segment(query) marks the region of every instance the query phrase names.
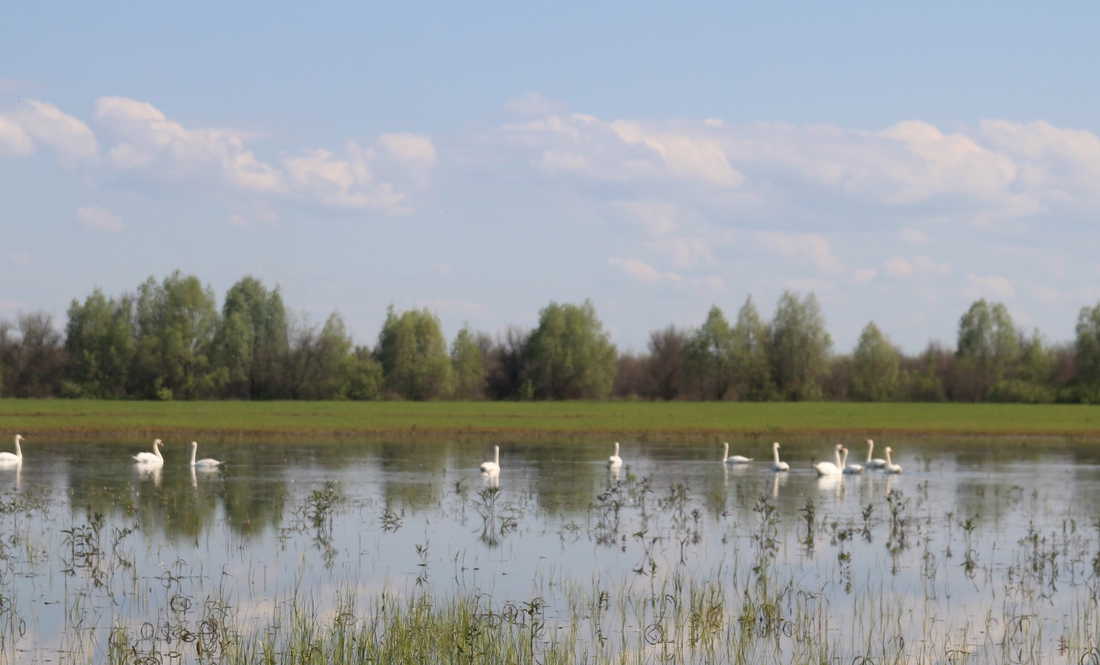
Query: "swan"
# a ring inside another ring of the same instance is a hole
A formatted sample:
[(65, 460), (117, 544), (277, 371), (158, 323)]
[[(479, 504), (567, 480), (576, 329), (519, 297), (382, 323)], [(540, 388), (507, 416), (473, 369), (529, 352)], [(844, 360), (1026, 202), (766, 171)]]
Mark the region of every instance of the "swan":
[(842, 448), (843, 454), (841, 464), (843, 473), (848, 475), (861, 474), (864, 467), (858, 464), (848, 464), (847, 462), (849, 451), (847, 448)]
[(728, 456), (729, 448), (728, 442), (723, 443), (723, 449), (722, 460), (724, 463), (735, 464), (747, 464), (751, 462), (753, 458), (748, 458), (740, 455)]
[(224, 462), (209, 458), (196, 461), (197, 445), (198, 447), (197, 441), (191, 441), (191, 449), (192, 447), (190, 466), (195, 467), (209, 469), (218, 469)]
[(608, 460), (608, 467), (613, 468), (621, 467), (623, 463), (622, 459), (619, 455), (620, 448), (620, 444), (617, 442), (615, 442), (615, 451), (614, 455), (610, 456)]
[(884, 467), (885, 472), (891, 474), (898, 474), (902, 473), (902, 466), (892, 463), (891, 456), (892, 448), (886, 446), (885, 450), (886, 458), (886, 463)]
[(774, 459), (772, 469), (775, 472), (787, 472), (790, 468), (788, 463), (780, 461), (779, 452), (780, 444), (777, 442), (773, 442), (773, 451)]
[(831, 462), (822, 462), (814, 464), (813, 467), (819, 476), (827, 476), (840, 475), (842, 466), (840, 456), (840, 452), (843, 446), (838, 443), (835, 447), (835, 454), (836, 460), (835, 464)]
[(21, 452), (20, 443), (23, 439), (22, 435), (16, 434), (14, 437), (14, 446), (17, 453), (13, 454), (8, 452), (0, 452), (0, 465), (14, 465), (22, 462), (23, 457)]
[(142, 452), (132, 457), (137, 463), (145, 465), (154, 465), (159, 466), (163, 465), (164, 461), (159, 448), (164, 446), (160, 439), (156, 439), (153, 443), (153, 453)]
[(495, 455), (494, 457), (494, 461), (482, 463), (480, 467), (481, 472), (491, 475), (499, 474), (500, 469), (499, 462), (499, 446), (494, 446)]
[(864, 466), (869, 469), (880, 469), (886, 466), (886, 460), (879, 458), (872, 459), (872, 456), (874, 443), (872, 439), (867, 439), (866, 442), (868, 446), (868, 451), (866, 461)]

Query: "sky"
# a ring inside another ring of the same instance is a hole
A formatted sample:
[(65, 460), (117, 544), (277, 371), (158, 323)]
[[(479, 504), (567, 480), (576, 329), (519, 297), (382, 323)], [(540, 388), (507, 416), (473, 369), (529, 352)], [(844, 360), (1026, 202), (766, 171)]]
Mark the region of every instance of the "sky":
[(421, 3), (62, 3), (45, 1), (0, 8), (0, 319), (45, 309), (61, 328), (70, 302), (99, 288), (114, 296), (178, 270), (196, 275), (219, 296), (246, 274), (279, 288), (288, 306), (317, 324), (338, 310), (358, 343), (373, 344), (388, 308), (430, 308), (451, 337), (465, 324), (493, 333), (511, 324), (533, 328), (547, 303), (591, 300), (619, 349), (642, 351), (652, 329), (700, 325), (715, 304), (732, 320), (750, 295), (766, 318), (785, 289), (818, 296), (838, 352), (849, 352), (870, 320), (910, 354), (934, 339), (953, 345), (959, 317), (978, 297), (1005, 303), (1021, 329), (1039, 329), (1051, 343), (1071, 340), (1079, 310), (1100, 301), (1100, 76), (1100, 3), (897, 2), (771, 3)]

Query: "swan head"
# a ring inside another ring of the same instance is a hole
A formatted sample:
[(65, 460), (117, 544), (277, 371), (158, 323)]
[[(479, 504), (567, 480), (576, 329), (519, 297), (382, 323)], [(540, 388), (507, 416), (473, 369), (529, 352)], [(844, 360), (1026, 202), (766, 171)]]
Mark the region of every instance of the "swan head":
[(191, 443), (191, 447), (193, 448), (197, 448), (197, 444), (198, 445), (196, 441), (192, 441)]
[(25, 441), (24, 440), (24, 436), (23, 438), (21, 434), (16, 434), (14, 438), (15, 442)]
[(773, 448), (775, 449), (779, 449), (780, 447), (780, 446), (779, 442), (774, 442), (773, 444)]
[(894, 451), (892, 449), (891, 447), (887, 447), (884, 449), (886, 453), (890, 453)]
[(163, 442), (159, 439), (155, 439), (154, 441), (154, 445), (159, 447), (163, 447)]

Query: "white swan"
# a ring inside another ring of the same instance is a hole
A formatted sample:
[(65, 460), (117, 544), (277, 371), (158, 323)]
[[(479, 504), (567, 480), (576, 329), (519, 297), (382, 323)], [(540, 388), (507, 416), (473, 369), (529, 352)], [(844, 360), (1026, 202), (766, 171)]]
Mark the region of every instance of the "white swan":
[(773, 451), (774, 459), (772, 469), (775, 472), (787, 472), (790, 468), (788, 463), (780, 461), (779, 452), (780, 444), (777, 442), (773, 442)]
[(885, 450), (886, 458), (886, 465), (883, 467), (886, 473), (891, 474), (898, 474), (902, 473), (902, 466), (892, 463), (891, 456), (892, 448), (886, 446)]
[(728, 456), (729, 448), (728, 441), (723, 444), (722, 462), (730, 464), (747, 464), (751, 462), (753, 458), (748, 458), (740, 455)]
[(622, 467), (623, 461), (619, 455), (620, 448), (620, 444), (617, 442), (615, 442), (615, 451), (614, 455), (610, 456), (608, 460), (608, 467), (613, 468)]
[(209, 469), (218, 469), (224, 462), (209, 458), (196, 461), (197, 445), (198, 447), (197, 441), (192, 441), (191, 446), (192, 450), (191, 455), (190, 467), (195, 467)]
[(847, 448), (842, 448), (843, 454), (841, 462), (843, 473), (848, 475), (861, 474), (864, 467), (858, 464), (848, 464), (847, 462), (849, 451)]
[(153, 453), (142, 452), (132, 457), (138, 463), (144, 465), (154, 465), (159, 466), (163, 465), (164, 461), (159, 448), (164, 446), (160, 439), (156, 439), (153, 444)]
[(15, 454), (7, 452), (0, 452), (0, 465), (9, 466), (22, 463), (23, 458), (20, 446), (20, 442), (25, 439), (19, 434), (14, 435), (14, 445), (16, 452)]
[(840, 450), (844, 447), (838, 443), (835, 447), (835, 454), (836, 460), (835, 464), (831, 462), (820, 462), (813, 465), (814, 470), (821, 476), (828, 476), (839, 475), (842, 473), (841, 468)]
[(494, 446), (495, 455), (494, 457), (494, 461), (481, 464), (480, 469), (482, 473), (493, 475), (499, 474), (500, 469), (499, 462), (499, 446)]
[(867, 439), (868, 449), (866, 461), (864, 466), (869, 469), (880, 469), (886, 466), (886, 460), (879, 458), (872, 459), (872, 456), (874, 443), (872, 439)]

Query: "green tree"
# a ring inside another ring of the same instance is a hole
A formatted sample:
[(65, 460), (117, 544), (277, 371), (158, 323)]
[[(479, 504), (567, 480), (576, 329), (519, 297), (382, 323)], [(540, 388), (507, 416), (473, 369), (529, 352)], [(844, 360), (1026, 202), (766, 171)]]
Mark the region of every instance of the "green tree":
[(459, 399), (468, 400), (478, 400), (484, 398), (486, 386), (486, 372), (484, 355), (476, 333), (467, 324), (458, 332), (451, 346), (451, 359), (455, 377), (455, 385), (454, 396)]
[(1078, 370), (1079, 379), (1082, 384), (1100, 389), (1100, 301), (1093, 307), (1083, 307), (1080, 312), (1076, 328), (1076, 349), (1075, 354)]
[(860, 401), (885, 401), (893, 399), (897, 393), (901, 353), (873, 322), (869, 322), (862, 331), (852, 358), (850, 378), (850, 394), (853, 399)]
[(95, 289), (82, 305), (74, 298), (68, 311), (65, 345), (68, 356), (68, 380), (65, 391), (68, 395), (106, 399), (118, 398), (126, 396), (129, 371), (136, 351), (132, 299), (125, 296), (118, 300), (106, 298), (100, 289)]
[(735, 376), (735, 384), (739, 399), (755, 401), (771, 400), (776, 392), (772, 379), (768, 355), (769, 335), (769, 328), (762, 320), (750, 294), (740, 311), (731, 335), (731, 350), (733, 371)]
[(984, 298), (973, 303), (960, 319), (956, 354), (960, 362), (957, 368), (959, 389), (953, 399), (964, 398), (979, 401), (987, 399), (991, 391), (1008, 373), (1018, 354), (1018, 333), (1004, 303), (989, 304)]
[(284, 366), (289, 348), (288, 334), (289, 328), (287, 313), (278, 289), (268, 290), (261, 281), (249, 276), (237, 282), (227, 292), (222, 311), (222, 323), (215, 338), (216, 362), (227, 370), (226, 392), (229, 396), (244, 399), (267, 399), (285, 396)]
[(430, 311), (413, 309), (398, 315), (391, 305), (381, 332), (375, 354), (382, 366), (387, 390), (393, 394), (412, 400), (429, 400), (448, 396), (453, 389), (454, 374), (439, 320)]
[(698, 385), (701, 393), (705, 399), (722, 400), (726, 398), (733, 384), (733, 332), (720, 307), (712, 305), (705, 322), (698, 328), (690, 331), (685, 347), (685, 360), (688, 373)]
[(318, 334), (312, 337), (312, 346), (311, 361), (305, 371), (299, 393), (299, 398), (311, 400), (343, 399), (347, 397), (353, 359), (353, 343), (347, 331), (345, 322), (340, 314), (334, 312), (328, 318)]
[(587, 300), (583, 305), (551, 303), (540, 311), (540, 320), (528, 343), (531, 379), (537, 396), (554, 399), (603, 399), (609, 395), (613, 384), (617, 353), (591, 302)]
[(818, 400), (823, 396), (822, 384), (829, 374), (829, 358), (833, 342), (825, 328), (825, 320), (815, 295), (811, 294), (800, 300), (798, 295), (786, 290), (780, 298), (772, 324), (769, 354), (774, 381), (782, 397), (792, 400)]
[(227, 377), (210, 372), (209, 352), (219, 320), (214, 293), (210, 287), (204, 287), (196, 276), (183, 276), (178, 270), (159, 284), (151, 277), (139, 287), (137, 301), (136, 375), (140, 393), (145, 397), (163, 399), (178, 398), (193, 399), (214, 394)]
[(370, 349), (365, 346), (357, 346), (348, 361), (346, 368), (346, 381), (343, 396), (351, 400), (375, 400), (380, 399), (384, 385), (384, 380), (382, 366), (374, 357)]

